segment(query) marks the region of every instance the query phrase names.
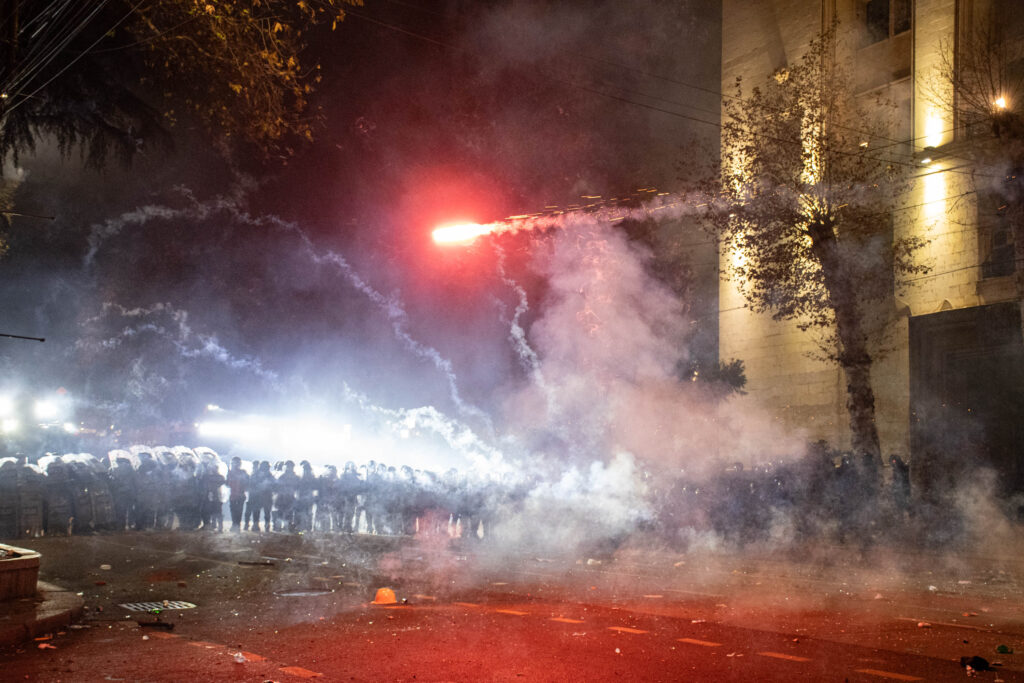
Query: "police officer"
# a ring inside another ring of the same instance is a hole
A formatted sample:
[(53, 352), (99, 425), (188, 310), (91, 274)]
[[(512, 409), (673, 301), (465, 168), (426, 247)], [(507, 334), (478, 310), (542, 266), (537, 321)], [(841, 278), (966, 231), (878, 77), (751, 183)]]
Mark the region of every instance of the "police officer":
[(229, 490), (229, 508), (232, 522), (231, 531), (236, 533), (241, 530), (242, 516), (251, 477), (241, 468), (241, 457), (233, 456), (230, 462), (230, 467), (227, 474), (226, 483)]

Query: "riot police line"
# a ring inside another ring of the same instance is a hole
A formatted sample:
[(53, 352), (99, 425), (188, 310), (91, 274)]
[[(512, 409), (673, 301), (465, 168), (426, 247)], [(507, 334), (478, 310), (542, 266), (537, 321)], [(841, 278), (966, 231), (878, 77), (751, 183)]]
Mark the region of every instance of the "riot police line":
[[(450, 469), (442, 474), (370, 461), (314, 469), (308, 461), (243, 461), (235, 456), (227, 465), (211, 448), (151, 448), (138, 446), (99, 457), (87, 454), (46, 455), (31, 463), (22, 458), (0, 458), (0, 539), (136, 530), (407, 535), (427, 534), (476, 540), (501, 539), (502, 523), (518, 523), (535, 539), (542, 528), (552, 537), (554, 528), (584, 521), (589, 531), (604, 517), (601, 493), (579, 501), (566, 501), (558, 488), (535, 476), (492, 478)], [(902, 533), (901, 542), (946, 543), (962, 532), (964, 521), (947, 497), (911, 496), (908, 466), (895, 455), (884, 478), (876, 475), (847, 455), (818, 444), (801, 457), (785, 462), (748, 468), (732, 463), (697, 476), (680, 471), (655, 475), (638, 469), (626, 521), (605, 524), (595, 535), (623, 536), (639, 531), (671, 548), (684, 551), (696, 541), (736, 547), (765, 542), (776, 546), (810, 540), (868, 543)], [(887, 482), (868, 486), (867, 479)]]
[(494, 483), (466, 476), (453, 469), (443, 474), (369, 461), (358, 466), (350, 461), (339, 471), (333, 464), (316, 472), (307, 460), (296, 466), (292, 460), (243, 462), (235, 456), (227, 466), (213, 449), (178, 447), (170, 448), (142, 448), (111, 451), (106, 459), (89, 454), (45, 455), (32, 464), (23, 457), (0, 459), (0, 539), (136, 530), (235, 531), (296, 533), (300, 532), (398, 534), (432, 533), (481, 538), (484, 499), (494, 499)]

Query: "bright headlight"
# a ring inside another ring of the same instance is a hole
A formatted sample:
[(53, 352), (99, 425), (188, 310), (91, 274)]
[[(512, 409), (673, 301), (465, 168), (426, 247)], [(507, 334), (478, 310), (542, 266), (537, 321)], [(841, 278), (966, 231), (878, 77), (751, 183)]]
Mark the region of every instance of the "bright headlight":
[(36, 418), (40, 420), (53, 420), (57, 415), (58, 411), (57, 406), (54, 402), (45, 400), (38, 400), (34, 406), (34, 413)]

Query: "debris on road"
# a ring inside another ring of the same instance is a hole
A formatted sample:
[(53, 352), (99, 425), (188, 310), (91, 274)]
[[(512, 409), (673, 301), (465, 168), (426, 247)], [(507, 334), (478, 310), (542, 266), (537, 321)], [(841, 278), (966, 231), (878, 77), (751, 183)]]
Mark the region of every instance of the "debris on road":
[(112, 569), (112, 566), (109, 564), (101, 564), (99, 567), (100, 570), (103, 570), (108, 571)]
[(928, 588), (929, 591), (934, 592), (938, 590), (938, 588), (937, 587), (933, 585), (929, 585)]
[(242, 652), (238, 652), (233, 655), (234, 662), (238, 664), (244, 664), (248, 661), (245, 656)]
[(988, 661), (980, 656), (965, 657), (960, 658), (961, 666), (969, 671), (969, 675), (971, 671), (988, 671), (993, 670)]
[(931, 624), (927, 622), (922, 621), (917, 623), (917, 627), (920, 628), (931, 628), (932, 626)]
[(1014, 653), (1014, 649), (1004, 644), (1000, 644), (996, 649), (996, 652), (1000, 654), (1010, 654)]
[(174, 630), (175, 624), (171, 622), (165, 622), (158, 619), (151, 621), (142, 621), (136, 620), (136, 623), (143, 628), (155, 628), (167, 630)]
[(372, 604), (379, 605), (387, 605), (396, 604), (397, 600), (394, 591), (390, 588), (384, 587), (377, 590)]
[(46, 642), (43, 642), (38, 644), (38, 649), (57, 649), (57, 647), (51, 644)]

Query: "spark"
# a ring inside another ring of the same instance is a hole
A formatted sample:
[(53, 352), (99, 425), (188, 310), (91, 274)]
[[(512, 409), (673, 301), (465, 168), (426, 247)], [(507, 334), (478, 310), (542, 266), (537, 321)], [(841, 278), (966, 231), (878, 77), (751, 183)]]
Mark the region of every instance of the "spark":
[(466, 246), (483, 236), (558, 228), (565, 228), (597, 220), (616, 221), (627, 219), (641, 220), (652, 217), (653, 212), (671, 210), (657, 217), (662, 220), (676, 218), (693, 210), (694, 206), (683, 198), (666, 192), (658, 192), (656, 188), (641, 188), (631, 195), (603, 200), (599, 195), (582, 195), (582, 198), (597, 200), (586, 205), (570, 204), (563, 208), (548, 204), (543, 212), (514, 215), (491, 223), (462, 222), (438, 227), (431, 234), (438, 245), (451, 245)]
[(473, 242), (476, 238), (493, 232), (497, 226), (497, 224), (461, 223), (458, 224), (440, 227), (433, 231), (433, 240), (439, 244), (467, 244)]

